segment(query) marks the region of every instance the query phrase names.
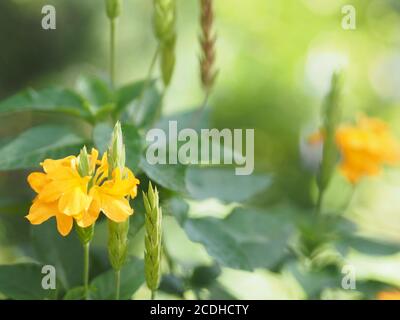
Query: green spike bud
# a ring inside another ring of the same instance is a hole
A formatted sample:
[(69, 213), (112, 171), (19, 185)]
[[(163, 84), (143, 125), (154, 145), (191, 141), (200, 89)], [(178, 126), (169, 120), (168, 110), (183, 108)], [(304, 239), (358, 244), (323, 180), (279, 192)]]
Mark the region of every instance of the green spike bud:
[(324, 191), (328, 185), (335, 169), (338, 158), (338, 153), (335, 141), (335, 133), (340, 123), (342, 110), (341, 109), (340, 99), (341, 83), (341, 74), (337, 72), (333, 74), (332, 78), (330, 91), (326, 97), (324, 107), (322, 111), (324, 139), (323, 154), (318, 180), (318, 184), (320, 192)]
[[(110, 262), (115, 271), (119, 271), (125, 262), (126, 258), (127, 245), (128, 241), (127, 237), (129, 229), (129, 218), (124, 222), (119, 223), (109, 220), (108, 223), (108, 229), (109, 233), (108, 238), (108, 249)], [(114, 169), (120, 168), (121, 173), (125, 166), (125, 147), (123, 141), (123, 136), (120, 122), (118, 121), (115, 126), (112, 135), (110, 145), (108, 151), (109, 172), (110, 176)]]
[(111, 172), (115, 169), (118, 168), (122, 171), (125, 166), (125, 146), (123, 142), (123, 136), (120, 122), (118, 121), (114, 127), (109, 148), (108, 153), (108, 159), (109, 165)]
[(82, 177), (90, 175), (90, 164), (86, 147), (85, 145), (81, 150), (79, 155), (78, 158), (78, 171), (80, 175)]
[(124, 264), (126, 259), (127, 248), (129, 227), (129, 218), (124, 222), (119, 223), (109, 220), (108, 221), (108, 229), (109, 233), (108, 242), (108, 250), (110, 263), (114, 270), (120, 270)]
[(161, 260), (162, 238), (162, 210), (159, 204), (159, 198), (157, 188), (153, 188), (150, 181), (147, 194), (143, 191), (143, 199), (146, 213), (145, 218), (145, 228), (146, 232), (145, 239), (145, 276), (147, 285), (150, 290), (154, 292), (158, 289), (161, 276)]
[(121, 0), (105, 0), (106, 2), (106, 9), (107, 15), (110, 20), (111, 20), (117, 19), (121, 12), (122, 2)]
[(176, 22), (176, 0), (153, 0), (154, 6), (154, 14), (153, 18), (154, 30), (155, 35), (159, 43), (160, 53), (161, 58), (160, 61), (160, 65), (163, 82), (166, 87), (169, 85), (174, 71), (176, 57), (175, 56), (176, 32), (175, 28)]

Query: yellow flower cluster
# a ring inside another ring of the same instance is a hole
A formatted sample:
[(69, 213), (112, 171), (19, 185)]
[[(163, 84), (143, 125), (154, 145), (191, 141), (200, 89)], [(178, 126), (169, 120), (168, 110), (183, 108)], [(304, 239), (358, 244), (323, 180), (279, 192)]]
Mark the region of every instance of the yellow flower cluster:
[(28, 177), (28, 182), (37, 195), (26, 218), (33, 224), (40, 224), (52, 217), (56, 217), (58, 232), (64, 236), (68, 235), (72, 228), (74, 219), (79, 227), (85, 228), (91, 226), (97, 219), (101, 211), (111, 220), (118, 222), (123, 222), (134, 212), (129, 203), (129, 197), (134, 198), (137, 194), (137, 186), (140, 182), (128, 168), (115, 168), (109, 177), (109, 168), (106, 152), (99, 161), (97, 149), (93, 149), (88, 157), (89, 162), (88, 175), (81, 176), (78, 169), (80, 157), (71, 156), (58, 160), (46, 159), (41, 165), (45, 172), (33, 172)]
[(377, 294), (377, 299), (380, 300), (400, 300), (400, 291), (382, 291)]
[(350, 182), (355, 183), (363, 176), (371, 176), (378, 175), (381, 171), (382, 165), (394, 165), (400, 161), (400, 147), (390, 131), (386, 123), (378, 119), (364, 117), (360, 117), (355, 125), (343, 125), (337, 130), (336, 137), (336, 143), (342, 155), (342, 161), (340, 168), (343, 174), (348, 178)]
[[(364, 116), (361, 116), (355, 125), (341, 125), (337, 130), (335, 136), (336, 144), (341, 154), (341, 158), (340, 169), (344, 176), (353, 184), (357, 182), (364, 176), (372, 176), (380, 174), (382, 165), (394, 165), (400, 162), (400, 146), (393, 135), (391, 133), (387, 124), (381, 120)], [(308, 143), (313, 144), (323, 143), (324, 138), (324, 133), (319, 131), (308, 137)]]

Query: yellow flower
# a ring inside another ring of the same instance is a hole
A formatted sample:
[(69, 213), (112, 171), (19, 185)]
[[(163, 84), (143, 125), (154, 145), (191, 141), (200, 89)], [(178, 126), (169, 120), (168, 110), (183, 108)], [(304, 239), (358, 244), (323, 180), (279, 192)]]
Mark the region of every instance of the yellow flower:
[(360, 117), (356, 125), (343, 125), (337, 130), (336, 137), (336, 143), (342, 155), (342, 161), (340, 168), (343, 174), (348, 178), (350, 182), (355, 183), (363, 176), (371, 176), (378, 175), (381, 171), (381, 167), (386, 164), (393, 165), (400, 161), (400, 148), (397, 142), (390, 132), (388, 127), (382, 120), (364, 117)]
[(58, 232), (65, 237), (71, 231), (74, 219), (80, 227), (85, 228), (91, 226), (97, 219), (101, 211), (110, 219), (116, 222), (125, 221), (133, 212), (127, 197), (135, 198), (139, 181), (128, 168), (124, 168), (122, 174), (118, 168), (112, 173), (112, 177), (108, 177), (108, 170), (107, 153), (104, 154), (101, 161), (98, 160), (98, 153), (97, 149), (93, 149), (89, 157), (89, 175), (82, 177), (78, 171), (79, 158), (72, 156), (57, 160), (47, 159), (41, 164), (45, 172), (33, 172), (28, 177), (28, 182), (34, 191), (38, 194), (34, 200), (27, 217), (32, 224), (40, 224), (52, 217), (56, 217)]
[(400, 291), (382, 291), (378, 293), (377, 298), (379, 300), (400, 300)]

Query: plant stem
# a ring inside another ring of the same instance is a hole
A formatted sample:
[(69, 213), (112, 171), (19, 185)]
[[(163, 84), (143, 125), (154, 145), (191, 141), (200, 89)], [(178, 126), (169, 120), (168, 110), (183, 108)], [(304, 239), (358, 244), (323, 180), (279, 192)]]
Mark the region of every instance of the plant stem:
[(84, 296), (85, 300), (88, 300), (89, 296), (89, 256), (90, 242), (87, 242), (87, 243), (83, 245), (84, 251), (84, 269), (83, 273), (84, 289)]
[(321, 189), (318, 194), (318, 197), (315, 210), (316, 215), (320, 215), (322, 210), (322, 206), (323, 196), (324, 193)]
[(154, 290), (152, 290), (151, 293), (151, 300), (155, 300), (156, 291)]
[(153, 55), (148, 72), (142, 89), (140, 94), (139, 101), (139, 105), (140, 107), (143, 101), (144, 95), (147, 89), (150, 82), (150, 79), (153, 73), (154, 68), (158, 57), (159, 51), (159, 47), (158, 45)]
[(114, 87), (115, 83), (115, 37), (116, 21), (115, 19), (111, 19), (110, 22), (110, 78), (112, 87)]
[(115, 273), (115, 283), (116, 287), (115, 296), (115, 300), (119, 300), (120, 298), (120, 270), (116, 270)]

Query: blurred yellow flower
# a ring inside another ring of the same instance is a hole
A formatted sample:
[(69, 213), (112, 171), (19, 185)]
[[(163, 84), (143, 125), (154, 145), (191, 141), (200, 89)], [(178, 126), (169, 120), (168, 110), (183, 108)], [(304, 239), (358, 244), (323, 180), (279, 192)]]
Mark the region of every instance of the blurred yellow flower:
[(116, 222), (125, 221), (133, 212), (127, 197), (135, 198), (139, 181), (129, 169), (125, 167), (122, 172), (118, 169), (114, 170), (111, 177), (108, 176), (108, 170), (107, 153), (104, 154), (101, 161), (98, 160), (98, 152), (95, 148), (88, 157), (89, 163), (88, 176), (81, 176), (78, 169), (79, 157), (71, 156), (57, 160), (48, 159), (41, 163), (44, 172), (33, 172), (28, 177), (28, 182), (37, 195), (26, 217), (33, 224), (40, 224), (52, 217), (56, 217), (58, 232), (65, 237), (71, 231), (74, 219), (80, 227), (85, 228), (91, 226), (97, 219), (101, 211), (110, 219)]
[(400, 300), (400, 291), (382, 291), (377, 294), (377, 299), (380, 300)]
[(380, 174), (382, 165), (394, 165), (400, 161), (400, 147), (390, 131), (386, 123), (378, 119), (361, 116), (358, 120), (356, 125), (343, 125), (336, 131), (336, 143), (342, 155), (342, 161), (340, 167), (343, 174), (348, 178), (350, 182), (355, 183), (363, 176), (372, 176)]

